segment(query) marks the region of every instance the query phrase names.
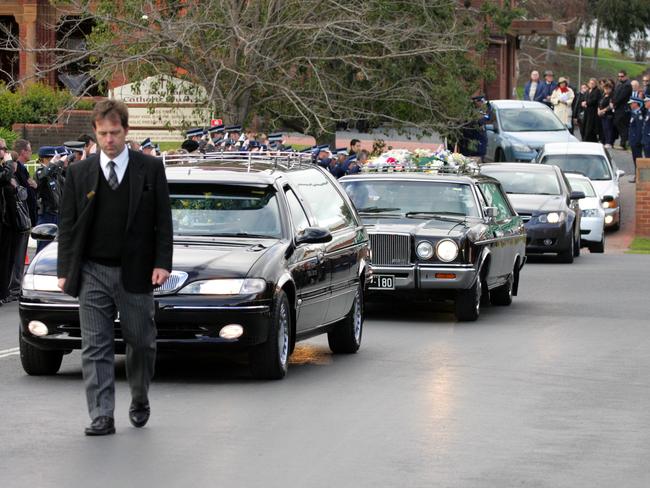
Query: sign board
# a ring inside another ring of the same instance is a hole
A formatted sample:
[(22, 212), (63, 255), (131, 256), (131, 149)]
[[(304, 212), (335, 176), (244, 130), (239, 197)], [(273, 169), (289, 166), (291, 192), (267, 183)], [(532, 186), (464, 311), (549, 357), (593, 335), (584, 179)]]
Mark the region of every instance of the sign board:
[(184, 137), (184, 128), (192, 126), (204, 126), (207, 120), (211, 120), (211, 112), (206, 108), (207, 92), (201, 87), (181, 79), (162, 75), (147, 78), (138, 82), (130, 83), (110, 89), (110, 98), (123, 101), (129, 108), (129, 123), (130, 127), (129, 138), (139, 140), (149, 137), (155, 142), (164, 141), (182, 141)]

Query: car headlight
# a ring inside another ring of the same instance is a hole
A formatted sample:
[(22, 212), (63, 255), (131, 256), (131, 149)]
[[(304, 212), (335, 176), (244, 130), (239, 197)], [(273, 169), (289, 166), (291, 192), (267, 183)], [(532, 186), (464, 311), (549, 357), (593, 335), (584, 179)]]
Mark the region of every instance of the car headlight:
[(450, 262), (454, 260), (458, 255), (459, 248), (456, 242), (448, 239), (443, 240), (439, 241), (436, 247), (436, 253), (439, 259), (444, 262)]
[(62, 292), (58, 286), (58, 277), (50, 275), (30, 274), (24, 274), (22, 286), (23, 290), (39, 291)]
[(597, 209), (585, 209), (583, 210), (582, 211), (582, 217), (597, 217), (601, 216), (601, 212)]
[(537, 218), (540, 223), (549, 223), (553, 224), (558, 223), (564, 221), (565, 217), (564, 212), (551, 212), (547, 214), (540, 214)]
[(419, 259), (427, 260), (434, 256), (434, 247), (429, 241), (423, 241), (418, 244), (416, 248), (416, 253)]
[(512, 148), (513, 148), (514, 151), (519, 152), (524, 152), (526, 153), (533, 152), (532, 148), (524, 144), (513, 144)]
[(614, 208), (618, 207), (618, 201), (615, 199), (614, 199), (610, 201), (603, 201), (602, 205), (604, 209), (605, 208)]
[(255, 278), (253, 279), (218, 279), (192, 282), (180, 290), (178, 294), (218, 295), (245, 295), (262, 293), (266, 288), (266, 282), (262, 279)]

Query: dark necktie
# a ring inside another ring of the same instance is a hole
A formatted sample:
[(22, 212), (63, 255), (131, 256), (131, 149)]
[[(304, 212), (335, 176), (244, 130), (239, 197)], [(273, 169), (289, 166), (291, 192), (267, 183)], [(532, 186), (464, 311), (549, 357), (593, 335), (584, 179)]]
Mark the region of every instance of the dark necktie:
[(115, 169), (115, 162), (113, 161), (109, 161), (108, 164), (109, 171), (108, 184), (112, 190), (116, 190), (118, 188), (119, 184), (117, 176)]

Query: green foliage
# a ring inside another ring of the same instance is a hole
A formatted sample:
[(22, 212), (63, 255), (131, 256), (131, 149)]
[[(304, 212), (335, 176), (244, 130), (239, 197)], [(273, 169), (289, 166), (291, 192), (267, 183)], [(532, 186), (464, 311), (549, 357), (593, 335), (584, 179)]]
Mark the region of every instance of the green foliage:
[(19, 138), (19, 134), (16, 133), (9, 129), (2, 127), (0, 127), (0, 139), (4, 139), (8, 148), (12, 148), (15, 141)]
[[(598, 59), (596, 67), (599, 71), (607, 72), (609, 77), (613, 77), (622, 69), (626, 71), (631, 78), (638, 78), (647, 69), (647, 65), (643, 63), (634, 63), (632, 59), (622, 55), (618, 52), (610, 49), (599, 48), (598, 53)], [(583, 48), (583, 54), (586, 56), (594, 56), (594, 48)]]
[(77, 110), (83, 110), (92, 111), (95, 105), (95, 101), (90, 99), (78, 99), (74, 104), (73, 108)]
[(59, 111), (69, 105), (72, 99), (68, 92), (57, 90), (45, 85), (35, 83), (15, 92), (10, 91), (4, 86), (0, 84), (0, 126), (10, 129), (14, 123), (51, 123), (55, 121)]
[(634, 37), (646, 38), (648, 25), (650, 25), (650, 8), (648, 0), (628, 0), (622, 4), (619, 0), (592, 0), (595, 14), (601, 24), (601, 28), (614, 34), (615, 40), (624, 52), (629, 48)]

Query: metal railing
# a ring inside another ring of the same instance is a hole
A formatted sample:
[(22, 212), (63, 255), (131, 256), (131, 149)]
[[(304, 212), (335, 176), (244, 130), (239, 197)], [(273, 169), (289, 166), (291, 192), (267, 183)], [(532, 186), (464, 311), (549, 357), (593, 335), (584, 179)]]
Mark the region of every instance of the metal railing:
[(238, 152), (232, 151), (220, 151), (216, 152), (177, 154), (170, 155), (162, 154), (162, 161), (165, 166), (202, 165), (212, 165), (226, 169), (234, 169), (251, 171), (255, 165), (286, 168), (290, 168), (312, 162), (312, 157), (310, 153), (301, 153), (286, 151), (266, 151), (252, 152), (242, 151)]

